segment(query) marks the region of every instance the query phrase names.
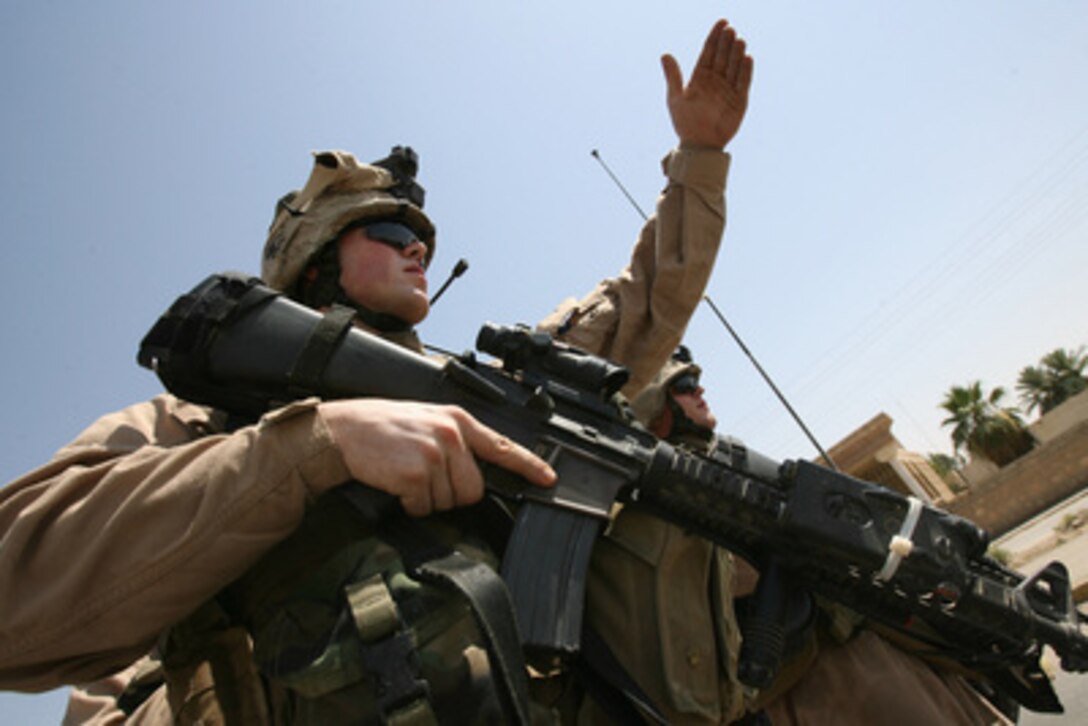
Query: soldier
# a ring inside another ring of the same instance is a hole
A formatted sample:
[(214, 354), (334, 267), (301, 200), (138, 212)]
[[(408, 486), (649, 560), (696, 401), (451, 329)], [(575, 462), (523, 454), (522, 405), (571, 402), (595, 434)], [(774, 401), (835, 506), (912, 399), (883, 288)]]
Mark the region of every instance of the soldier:
[[(594, 549), (586, 618), (601, 634), (651, 704), (671, 724), (759, 723), (789, 726), (835, 724), (1002, 724), (1008, 721), (957, 676), (940, 672), (867, 629), (855, 630), (857, 619), (837, 606), (826, 604), (817, 612), (801, 604), (778, 678), (765, 692), (745, 692), (737, 678), (737, 660), (741, 642), (737, 613), (743, 618), (745, 599), (753, 594), (759, 575), (747, 562), (682, 529), (629, 506), (615, 517), (603, 541)], [(683, 345), (650, 384), (631, 402), (635, 414), (653, 434), (674, 444), (717, 457), (769, 477), (776, 476), (777, 464), (738, 442), (715, 434), (716, 419), (704, 397), (700, 369)], [(602, 715), (597, 703), (587, 702), (583, 709), (594, 716)], [(654, 638), (630, 638), (635, 633), (657, 633)]]
[[(422, 576), (433, 552), (451, 553), (487, 587), (495, 587), (495, 553), (476, 514), (485, 489), (476, 459), (500, 465), (543, 487), (555, 480), (547, 464), (456, 408), (376, 399), (298, 402), (240, 427), (219, 412), (164, 395), (99, 419), (45, 465), (0, 489), (0, 577), (20, 585), (0, 593), (0, 685), (30, 691), (77, 683), (66, 722), (161, 723), (517, 722), (556, 715), (545, 699), (526, 706), (525, 672), (510, 664), (486, 626), (510, 614), (480, 611), (467, 593)], [(746, 109), (753, 64), (734, 30), (723, 20), (713, 26), (687, 85), (671, 55), (663, 58), (669, 111), (680, 142), (663, 163), (668, 183), (626, 269), (581, 300), (566, 303), (542, 323), (542, 328), (633, 368), (629, 395), (646, 383), (677, 343), (710, 275), (724, 226), (725, 146), (737, 131)], [(428, 314), (426, 271), (435, 251), (435, 227), (425, 213), (411, 154), (402, 150), (368, 165), (343, 151), (319, 152), (306, 185), (279, 201), (264, 252), (262, 275), (268, 283), (314, 308), (342, 302), (354, 309), (357, 325), (418, 351), (413, 327)], [(392, 494), (408, 515), (367, 527), (345, 510), (340, 487), (350, 480)]]
[[(614, 652), (657, 712), (670, 724), (730, 724), (745, 714), (745, 700), (736, 672), (740, 635), (733, 609), (736, 566), (732, 554), (706, 540), (629, 505), (615, 517), (608, 531), (594, 550), (587, 596), (587, 620)], [(722, 443), (715, 435), (716, 419), (702, 395), (701, 370), (682, 346), (644, 390), (631, 402), (634, 414), (653, 434), (674, 444), (707, 454)], [(610, 718), (597, 703), (587, 699), (583, 707), (586, 717), (604, 723)], [(645, 637), (631, 637), (633, 633), (651, 634)]]

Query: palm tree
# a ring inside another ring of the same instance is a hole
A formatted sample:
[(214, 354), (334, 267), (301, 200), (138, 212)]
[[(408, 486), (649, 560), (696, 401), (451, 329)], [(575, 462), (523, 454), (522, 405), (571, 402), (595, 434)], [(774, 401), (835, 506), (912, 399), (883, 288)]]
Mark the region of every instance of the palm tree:
[(935, 452), (926, 455), (927, 462), (955, 494), (963, 491), (965, 485), (962, 476), (961, 471), (965, 463), (961, 456)]
[(935, 452), (928, 454), (926, 458), (928, 462), (937, 474), (943, 478), (947, 478), (952, 472), (958, 471), (963, 468), (964, 462), (961, 456)]
[(954, 386), (947, 392), (941, 407), (950, 414), (941, 424), (953, 427), (951, 438), (956, 452), (965, 449), (973, 455), (985, 457), (999, 466), (1003, 466), (1030, 450), (1033, 445), (1033, 441), (1015, 407), (1002, 407), (1001, 400), (1005, 394), (1004, 388), (996, 387), (986, 395), (980, 382), (976, 381), (966, 386)]
[(1037, 408), (1041, 416), (1071, 397), (1088, 388), (1088, 378), (1085, 374), (1085, 370), (1088, 366), (1088, 358), (1082, 345), (1078, 350), (1055, 349), (1042, 358), (1038, 367), (1029, 366), (1022, 369), (1016, 385), (1028, 413)]

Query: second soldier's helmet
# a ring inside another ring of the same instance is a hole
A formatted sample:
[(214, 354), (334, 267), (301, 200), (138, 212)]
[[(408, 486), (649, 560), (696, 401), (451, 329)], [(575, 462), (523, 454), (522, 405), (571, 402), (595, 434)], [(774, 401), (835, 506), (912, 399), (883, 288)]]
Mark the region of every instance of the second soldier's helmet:
[(682, 344), (666, 363), (648, 386), (639, 393), (631, 403), (632, 410), (636, 418), (645, 426), (649, 427), (654, 420), (658, 418), (665, 409), (668, 398), (668, 392), (673, 383), (686, 374), (694, 376), (698, 379), (701, 374), (701, 368), (693, 362), (690, 351)]
[(268, 285), (279, 290), (290, 291), (311, 259), (351, 224), (368, 219), (397, 220), (412, 228), (427, 247), (426, 263), (433, 257), (435, 246), (435, 226), (422, 210), (424, 191), (414, 180), (419, 160), (409, 147), (395, 147), (388, 158), (369, 164), (361, 163), (351, 153), (343, 151), (326, 151), (315, 153), (312, 172), (303, 189), (289, 193), (279, 200), (262, 256), (261, 277)]

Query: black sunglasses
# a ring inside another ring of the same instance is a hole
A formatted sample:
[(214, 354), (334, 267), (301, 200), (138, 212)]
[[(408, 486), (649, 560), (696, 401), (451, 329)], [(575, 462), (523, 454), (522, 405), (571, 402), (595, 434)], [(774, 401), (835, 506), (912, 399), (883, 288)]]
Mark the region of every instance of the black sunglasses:
[(679, 377), (672, 382), (669, 388), (670, 391), (677, 394), (691, 394), (696, 392), (699, 388), (699, 378), (691, 373), (687, 373)]
[[(406, 225), (396, 222), (383, 222), (362, 223), (358, 226), (365, 231), (367, 238), (394, 248), (402, 252), (416, 241), (422, 242), (416, 232)], [(424, 261), (424, 268), (429, 261), (426, 257)]]

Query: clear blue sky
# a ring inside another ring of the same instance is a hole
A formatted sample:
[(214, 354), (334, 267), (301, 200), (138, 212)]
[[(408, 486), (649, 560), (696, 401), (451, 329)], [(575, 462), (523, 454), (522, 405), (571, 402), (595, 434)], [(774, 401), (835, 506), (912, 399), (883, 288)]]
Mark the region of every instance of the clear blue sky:
[[(436, 279), (464, 256), (472, 265), (420, 329), (426, 340), (458, 351), (471, 346), (480, 322), (535, 322), (565, 297), (581, 294), (622, 266), (642, 221), (590, 155), (599, 152), (643, 207), (649, 208), (662, 185), (659, 160), (673, 144), (658, 56), (672, 51), (687, 73), (713, 19), (725, 15), (740, 29), (757, 61), (750, 113), (734, 144), (726, 241), (708, 291), (826, 447), (883, 410), (895, 419), (894, 433), (910, 448), (924, 452), (950, 448), (937, 405), (948, 386), (976, 379), (1012, 389), (1018, 370), (1054, 348), (1088, 344), (1088, 96), (1082, 75), (1088, 64), (1088, 5), (1072, 2), (841, 2), (525, 3), (475, 2), (146, 3), (111, 0), (90, 4), (43, 0), (0, 8), (0, 195), (8, 212), (0, 299), (1, 373), (8, 416), (0, 425), (0, 484), (36, 466), (100, 414), (157, 393), (157, 380), (133, 362), (139, 338), (172, 300), (210, 272), (233, 268), (254, 273), (275, 198), (306, 180), (312, 150), (342, 147), (375, 159), (396, 143), (415, 146), (439, 238)], [(688, 333), (723, 429), (775, 458), (810, 457), (812, 448), (707, 308), (700, 307)], [(13, 724), (58, 722), (63, 697), (0, 695), (0, 714)]]

